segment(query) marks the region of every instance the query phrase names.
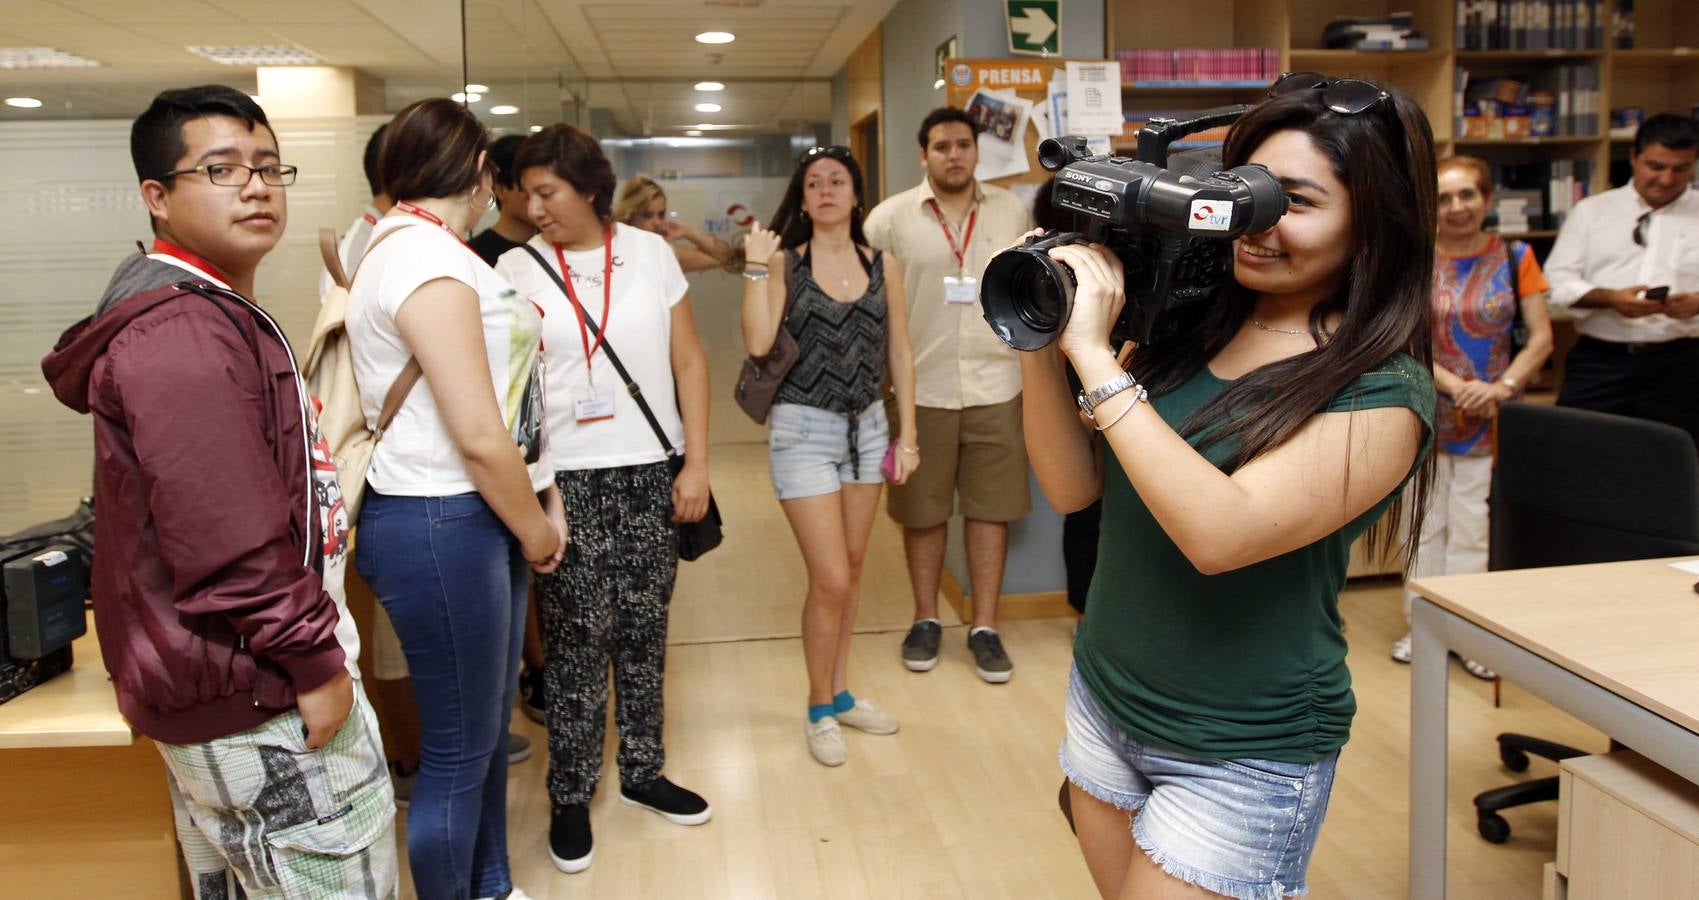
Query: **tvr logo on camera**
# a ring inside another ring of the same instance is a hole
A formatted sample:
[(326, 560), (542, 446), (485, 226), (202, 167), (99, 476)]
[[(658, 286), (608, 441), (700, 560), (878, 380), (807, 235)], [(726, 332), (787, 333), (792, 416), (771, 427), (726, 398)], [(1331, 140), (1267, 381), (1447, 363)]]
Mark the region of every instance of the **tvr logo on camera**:
[(1234, 201), (1218, 200), (1195, 200), (1191, 202), (1190, 230), (1227, 231), (1231, 226)]

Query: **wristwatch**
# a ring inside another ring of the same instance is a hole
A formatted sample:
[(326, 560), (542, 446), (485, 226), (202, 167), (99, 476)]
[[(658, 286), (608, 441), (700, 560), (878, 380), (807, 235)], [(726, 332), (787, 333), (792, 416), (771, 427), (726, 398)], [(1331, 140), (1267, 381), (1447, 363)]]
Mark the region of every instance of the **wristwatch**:
[(1081, 410), (1095, 421), (1094, 410), (1105, 401), (1122, 392), (1140, 386), (1130, 372), (1124, 372), (1100, 386), (1089, 391), (1083, 391), (1077, 395), (1076, 400)]
[(1508, 376), (1502, 376), (1499, 380), (1501, 384), (1515, 392), (1520, 389), (1519, 383), (1514, 379)]

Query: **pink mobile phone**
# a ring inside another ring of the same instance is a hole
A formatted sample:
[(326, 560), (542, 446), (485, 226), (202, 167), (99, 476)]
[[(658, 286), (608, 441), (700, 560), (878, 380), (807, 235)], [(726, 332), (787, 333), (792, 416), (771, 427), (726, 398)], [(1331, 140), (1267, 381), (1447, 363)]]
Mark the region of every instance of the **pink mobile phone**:
[(888, 481), (896, 481), (896, 455), (898, 451), (898, 441), (892, 441), (882, 461), (880, 470), (884, 478)]

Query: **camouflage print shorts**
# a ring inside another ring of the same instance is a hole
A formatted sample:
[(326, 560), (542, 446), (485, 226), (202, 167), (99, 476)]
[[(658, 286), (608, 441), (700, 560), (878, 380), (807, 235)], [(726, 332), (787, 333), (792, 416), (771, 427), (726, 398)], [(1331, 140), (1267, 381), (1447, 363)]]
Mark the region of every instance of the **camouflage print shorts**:
[(398, 891), (394, 798), (372, 708), (359, 688), (354, 709), (330, 744), (313, 752), (305, 748), (301, 715), (291, 710), (249, 731), (203, 743), (179, 745), (156, 743), (167, 764), (177, 830), (197, 900), (225, 900), (229, 898), (394, 898)]

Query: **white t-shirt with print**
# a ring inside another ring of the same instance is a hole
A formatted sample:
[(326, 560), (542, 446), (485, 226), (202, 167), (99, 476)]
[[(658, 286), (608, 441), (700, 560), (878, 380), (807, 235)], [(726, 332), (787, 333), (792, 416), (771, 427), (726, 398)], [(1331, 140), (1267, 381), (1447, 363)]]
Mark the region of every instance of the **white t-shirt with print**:
[[(578, 316), (566, 296), (523, 248), (514, 248), (498, 259), (497, 273), (545, 310), (543, 330), (547, 361), (548, 419), (554, 468), (564, 470), (600, 469), (664, 461), (665, 451), (603, 349), (597, 348), (588, 369)], [(614, 229), (611, 301), (605, 304), (603, 278), (606, 261), (603, 248), (563, 253), (577, 297), (596, 324), (606, 323), (605, 342), (613, 346), (675, 449), (684, 450), (683, 426), (678, 412), (670, 348), (672, 308), (686, 297), (688, 284), (672, 249), (663, 237), (619, 223)], [(597, 421), (578, 422), (577, 403), (594, 395), (614, 398), (614, 415)], [(558, 275), (560, 269), (554, 246), (539, 234), (529, 241)]]
[[(545, 429), (543, 360), (540, 343), (543, 327), (539, 310), (448, 231), (418, 217), (398, 213), (379, 220), (358, 277), (350, 292), (346, 320), (356, 378), (368, 426), (375, 428), (385, 396), (413, 353), (400, 334), (395, 318), (413, 291), (435, 279), (451, 279), (471, 287), (478, 296), (487, 360), (503, 420), (525, 457), (533, 488), (540, 491), (553, 482)], [(411, 390), (374, 452), (366, 480), (371, 487), (385, 494), (406, 496), (444, 496), (475, 491), (463, 458), (449, 435), (426, 377)], [(377, 243), (385, 234), (398, 228), (402, 231)]]

